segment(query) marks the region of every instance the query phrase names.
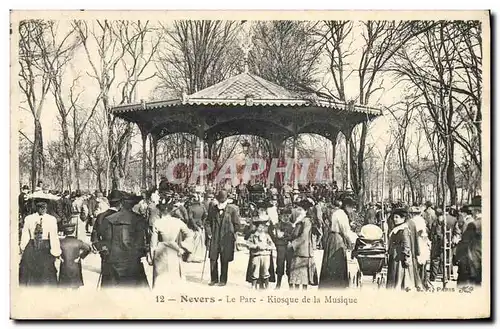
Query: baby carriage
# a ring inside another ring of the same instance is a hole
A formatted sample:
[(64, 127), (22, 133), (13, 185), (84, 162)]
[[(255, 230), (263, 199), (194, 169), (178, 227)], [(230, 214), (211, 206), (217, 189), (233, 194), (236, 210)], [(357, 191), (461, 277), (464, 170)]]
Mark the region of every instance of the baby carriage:
[(356, 258), (358, 263), (359, 269), (358, 277), (356, 279), (356, 285), (361, 287), (361, 276), (372, 276), (372, 282), (377, 284), (378, 288), (385, 286), (386, 281), (386, 277), (387, 251), (384, 242), (382, 230), (377, 225), (369, 224), (362, 227), (354, 248), (351, 254), (352, 259)]

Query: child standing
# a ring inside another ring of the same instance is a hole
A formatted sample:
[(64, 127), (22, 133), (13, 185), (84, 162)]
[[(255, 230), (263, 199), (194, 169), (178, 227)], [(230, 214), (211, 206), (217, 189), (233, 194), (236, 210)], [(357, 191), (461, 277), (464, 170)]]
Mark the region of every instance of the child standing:
[(272, 259), (272, 252), (276, 250), (276, 248), (268, 232), (269, 218), (268, 216), (259, 216), (259, 218), (254, 219), (253, 223), (256, 225), (256, 231), (249, 236), (248, 245), (250, 252), (250, 269), (252, 288), (257, 288), (257, 282), (261, 280), (263, 289), (267, 289), (269, 285), (270, 271)]
[(61, 240), (60, 244), (62, 253), (61, 256), (61, 262), (59, 274), (59, 286), (69, 288), (78, 289), (79, 287), (84, 285), (83, 281), (81, 260), (85, 258), (90, 253), (91, 249), (91, 246), (75, 237), (75, 225), (64, 227), (65, 238)]
[(290, 243), (292, 234), (294, 229), (293, 224), (289, 220), (290, 214), (282, 214), (279, 219), (279, 222), (276, 224), (273, 223), (269, 228), (269, 232), (274, 243), (276, 248), (276, 289), (280, 289), (283, 275), (290, 276), (290, 265), (293, 254)]

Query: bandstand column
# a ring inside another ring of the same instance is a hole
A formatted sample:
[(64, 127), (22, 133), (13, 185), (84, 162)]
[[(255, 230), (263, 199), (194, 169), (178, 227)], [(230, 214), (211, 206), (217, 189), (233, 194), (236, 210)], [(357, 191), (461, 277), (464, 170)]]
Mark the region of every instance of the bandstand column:
[[(199, 156), (200, 170), (202, 169), (201, 167), (204, 160), (204, 143), (205, 133), (204, 129), (203, 124), (200, 124), (198, 128), (199, 149)], [(203, 175), (200, 175), (200, 186), (205, 186), (205, 183)]]
[[(212, 159), (212, 151), (214, 142), (209, 139), (208, 141), (207, 139), (207, 156), (211, 161)], [(211, 181), (212, 181), (212, 172), (207, 178), (207, 183)]]
[(153, 181), (154, 187), (158, 187), (157, 174), (157, 153), (158, 139), (156, 136), (152, 136), (153, 148), (153, 172)]
[(347, 184), (346, 188), (348, 191), (352, 191), (351, 170), (351, 149), (350, 145), (352, 129), (346, 129), (344, 132), (346, 143), (346, 156), (347, 176)]
[(143, 189), (147, 189), (147, 139), (148, 133), (143, 129), (141, 129), (142, 145), (142, 171), (141, 169), (142, 174), (141, 187)]
[(294, 190), (298, 190), (298, 178), (299, 174), (297, 171), (298, 168), (297, 163), (297, 133), (295, 133), (293, 137), (293, 161), (294, 165), (293, 166), (294, 170), (293, 174), (294, 172), (293, 186)]
[[(280, 139), (276, 138), (272, 138), (271, 140), (272, 144), (272, 157), (271, 162), (275, 159), (277, 159), (279, 165), (282, 158), (282, 156), (284, 148), (284, 141)], [(273, 179), (273, 183), (276, 188), (281, 188), (283, 184), (283, 180), (279, 178), (282, 177), (278, 174), (276, 174)]]
[(332, 133), (331, 141), (332, 145), (332, 167), (331, 172), (332, 184), (334, 180), (335, 182), (335, 175), (334, 177), (335, 171), (335, 163), (336, 153), (336, 149), (338, 134), (340, 132), (336, 131)]

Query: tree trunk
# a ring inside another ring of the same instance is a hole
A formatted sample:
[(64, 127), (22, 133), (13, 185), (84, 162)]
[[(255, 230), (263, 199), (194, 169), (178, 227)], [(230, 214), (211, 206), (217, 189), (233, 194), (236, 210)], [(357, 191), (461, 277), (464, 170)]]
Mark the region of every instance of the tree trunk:
[(448, 151), (447, 168), (446, 172), (447, 178), (447, 184), (449, 189), (450, 195), (450, 199), (451, 205), (457, 205), (457, 189), (455, 175), (454, 149), (454, 143), (453, 139), (449, 139), (447, 147), (448, 147)]
[(80, 177), (79, 158), (77, 154), (75, 154), (73, 163), (74, 167), (75, 175), (76, 186), (76, 190), (81, 190), (80, 183)]
[(31, 179), (32, 191), (34, 191), (37, 185), (39, 180), (43, 179), (43, 169), (42, 171), (43, 163), (43, 142), (42, 127), (40, 122), (37, 118), (34, 121), (35, 130), (31, 158)]
[(368, 129), (368, 123), (363, 121), (362, 126), (362, 130), (360, 140), (360, 147), (358, 151), (357, 158), (357, 169), (356, 173), (358, 184), (358, 189), (357, 193), (358, 199), (358, 205), (359, 209), (362, 209), (364, 204), (363, 195), (365, 187), (364, 180), (362, 179), (364, 176), (364, 155), (367, 135)]
[(103, 191), (102, 176), (101, 178), (102, 173), (100, 172), (97, 173), (97, 178), (98, 188), (100, 192), (104, 192)]

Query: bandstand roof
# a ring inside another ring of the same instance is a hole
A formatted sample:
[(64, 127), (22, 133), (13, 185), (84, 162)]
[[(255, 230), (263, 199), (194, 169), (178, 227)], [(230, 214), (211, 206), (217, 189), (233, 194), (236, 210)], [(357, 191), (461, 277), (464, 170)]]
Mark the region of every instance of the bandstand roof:
[(248, 72), (244, 72), (190, 95), (183, 95), (182, 98), (123, 105), (112, 108), (111, 112), (124, 120), (137, 123), (140, 127), (157, 138), (161, 138), (169, 133), (184, 132), (200, 135), (202, 131), (205, 139), (214, 141), (229, 136), (241, 134), (252, 134), (268, 138), (276, 135), (283, 140), (295, 133), (316, 133), (329, 138), (336, 136), (338, 132), (381, 115), (381, 111), (370, 107), (337, 102), (330, 98), (324, 98), (314, 95), (306, 96), (287, 89)]

